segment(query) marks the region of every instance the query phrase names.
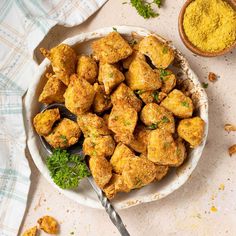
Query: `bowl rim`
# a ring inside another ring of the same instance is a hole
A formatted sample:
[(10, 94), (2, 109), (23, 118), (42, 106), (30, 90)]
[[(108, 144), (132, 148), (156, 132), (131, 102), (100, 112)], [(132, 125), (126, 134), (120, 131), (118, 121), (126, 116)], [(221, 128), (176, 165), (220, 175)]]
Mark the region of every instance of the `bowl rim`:
[[(189, 65), (186, 59), (171, 43), (160, 36), (159, 35), (144, 28), (124, 25), (117, 25), (103, 28), (89, 32), (82, 33), (72, 37), (68, 38), (62, 42), (72, 46), (72, 45), (91, 40), (103, 37), (114, 30), (115, 27), (119, 33), (124, 34), (131, 35), (134, 33), (140, 36), (145, 36), (152, 35), (156, 37), (160, 40), (169, 44), (169, 46), (178, 52), (185, 64), (185, 69), (187, 76), (193, 80), (194, 86), (201, 90), (201, 98), (203, 105), (200, 110), (201, 116), (205, 122), (204, 138), (200, 146), (197, 146), (198, 152), (187, 171), (178, 178), (178, 181), (170, 184), (168, 190), (164, 190), (160, 193), (154, 193), (143, 196), (137, 196), (132, 200), (125, 200), (114, 204), (115, 209), (123, 209), (143, 203), (158, 200), (165, 197), (176, 190), (184, 184), (188, 179), (197, 165), (200, 158), (206, 142), (208, 131), (208, 101), (206, 93), (196, 75), (189, 66)], [(37, 136), (33, 128), (32, 121), (32, 112), (30, 108), (35, 96), (35, 92), (41, 77), (51, 62), (46, 58), (39, 66), (31, 85), (30, 85), (25, 98), (26, 125), (27, 137), (27, 143), (32, 159), (40, 172), (47, 180), (50, 183), (63, 194), (69, 198), (81, 204), (92, 208), (103, 209), (99, 201), (94, 200), (81, 194), (68, 190), (63, 190), (56, 185), (51, 178), (48, 170), (41, 157), (40, 151), (37, 147)]]
[[(194, 0), (186, 0), (186, 1), (182, 7), (178, 18), (178, 29), (180, 37), (185, 46), (191, 51), (196, 54), (205, 57), (214, 57), (224, 55), (228, 53), (236, 48), (236, 39), (235, 41), (231, 46), (227, 47), (220, 51), (214, 52), (210, 52), (204, 51), (200, 49), (194, 45), (192, 43), (188, 38), (185, 32), (183, 25), (184, 16), (186, 9), (191, 2), (196, 1)], [(236, 2), (233, 2), (229, 0), (230, 1), (225, 1), (227, 2), (234, 8), (236, 8)]]

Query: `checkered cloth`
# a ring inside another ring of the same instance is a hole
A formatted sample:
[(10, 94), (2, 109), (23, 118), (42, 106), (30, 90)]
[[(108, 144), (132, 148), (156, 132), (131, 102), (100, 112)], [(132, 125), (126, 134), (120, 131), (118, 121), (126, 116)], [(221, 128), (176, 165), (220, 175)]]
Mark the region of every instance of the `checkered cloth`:
[(77, 25), (83, 22), (107, 1), (105, 0), (22, 0), (1, 0), (0, 3), (0, 236), (16, 236), (25, 210), (30, 183), (30, 170), (25, 155), (26, 138), (23, 120), (22, 107), (22, 97), (33, 77), (37, 65), (33, 60), (33, 50), (39, 43), (51, 28), (56, 24), (62, 24), (68, 26), (72, 26)]

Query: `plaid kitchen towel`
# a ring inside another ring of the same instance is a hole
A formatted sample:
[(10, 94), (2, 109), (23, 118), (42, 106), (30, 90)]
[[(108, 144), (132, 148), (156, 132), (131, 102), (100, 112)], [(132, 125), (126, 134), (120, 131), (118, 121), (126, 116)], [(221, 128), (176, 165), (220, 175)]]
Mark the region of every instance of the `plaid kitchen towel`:
[(33, 59), (33, 50), (39, 43), (51, 28), (56, 24), (62, 24), (68, 26), (72, 26), (77, 25), (83, 22), (106, 2), (106, 0), (7, 0), (1, 0), (0, 3), (0, 236), (16, 236), (24, 214), (30, 182), (30, 170), (25, 155), (26, 138), (23, 120), (22, 107), (22, 97), (32, 79), (37, 66)]

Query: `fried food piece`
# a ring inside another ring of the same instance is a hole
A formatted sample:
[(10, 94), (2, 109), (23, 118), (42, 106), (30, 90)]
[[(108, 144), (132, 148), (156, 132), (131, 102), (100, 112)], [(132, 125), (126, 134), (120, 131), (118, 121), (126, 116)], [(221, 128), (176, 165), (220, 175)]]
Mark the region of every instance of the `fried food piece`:
[(46, 74), (46, 77), (48, 77), (48, 80), (45, 85), (42, 92), (39, 97), (38, 101), (45, 104), (50, 104), (55, 102), (58, 103), (63, 103), (65, 100), (63, 95), (64, 95), (66, 88), (66, 87), (63, 82), (54, 75), (50, 74)]
[(134, 50), (132, 54), (128, 57), (125, 59), (124, 59), (122, 63), (124, 68), (127, 69), (129, 69), (129, 67), (132, 62), (133, 61), (138, 58), (139, 59), (145, 61), (145, 56), (139, 52), (135, 50)]
[(81, 131), (77, 123), (69, 119), (65, 118), (64, 117), (52, 131), (49, 135), (45, 136), (44, 137), (47, 142), (54, 148), (67, 148), (78, 142), (79, 138), (81, 134)]
[(118, 101), (117, 101), (113, 107), (109, 116), (108, 123), (108, 128), (113, 131), (116, 135), (121, 136), (123, 136), (127, 138), (131, 138), (137, 122), (138, 118), (138, 116), (136, 110), (124, 101), (120, 100)]
[(60, 44), (49, 51), (43, 48), (40, 48), (41, 53), (51, 61), (52, 66), (53, 70), (57, 77), (59, 79), (66, 85), (68, 86), (70, 82), (70, 77), (74, 72), (75, 74), (75, 69), (77, 60), (77, 56), (74, 50), (68, 45), (64, 44)]
[(129, 189), (141, 188), (142, 187), (150, 183), (155, 179), (156, 175), (156, 168), (154, 163), (145, 158), (135, 157), (137, 158), (131, 158), (127, 164), (126, 164), (122, 174), (125, 183)]
[(37, 221), (39, 225), (40, 229), (41, 229), (45, 232), (49, 234), (57, 234), (59, 231), (59, 225), (55, 218), (54, 218), (50, 216), (45, 216), (41, 218)]
[(236, 153), (236, 144), (232, 145), (230, 148), (229, 146), (228, 152), (230, 156), (231, 156)]
[(103, 119), (106, 125), (108, 126), (108, 124), (109, 114), (104, 114), (103, 117)]
[(34, 118), (33, 121), (34, 126), (37, 133), (42, 136), (47, 135), (52, 131), (52, 128), (55, 122), (60, 119), (60, 116), (59, 109), (57, 108), (53, 109), (49, 109), (45, 111), (42, 113), (37, 114)]
[(93, 103), (93, 108), (94, 112), (99, 113), (101, 113), (105, 111), (110, 109), (112, 106), (111, 100), (110, 96), (105, 93), (105, 89), (103, 85), (99, 85), (98, 83), (95, 83), (94, 86), (95, 95)]
[(89, 56), (83, 55), (78, 58), (77, 71), (78, 77), (87, 80), (90, 84), (94, 84), (96, 80), (98, 73), (98, 67), (95, 60)]
[(176, 85), (176, 78), (175, 74), (171, 73), (173, 72), (169, 70), (161, 70), (160, 73), (162, 80), (163, 83), (162, 84), (161, 91), (164, 93), (168, 94)]
[(225, 124), (224, 127), (225, 131), (229, 132), (228, 133), (232, 131), (236, 131), (236, 126), (232, 124)]
[(182, 118), (188, 118), (192, 116), (193, 110), (193, 103), (191, 99), (183, 94), (180, 90), (174, 89), (173, 91), (169, 93), (167, 97), (161, 102), (161, 106), (165, 107), (166, 109), (170, 111), (176, 116)]
[(149, 160), (157, 164), (162, 165), (174, 166), (178, 166), (183, 163), (182, 162), (177, 154), (178, 147), (173, 138), (171, 133), (163, 129), (158, 129), (151, 131), (149, 135), (148, 146), (148, 154), (147, 156)]
[(128, 103), (129, 104), (138, 112), (141, 110), (142, 105), (142, 101), (138, 98), (136, 96), (132, 90), (127, 86), (123, 83), (121, 83), (118, 87), (113, 93), (111, 96), (112, 105), (113, 104), (115, 104), (117, 100), (122, 100)]
[(176, 132), (175, 131), (175, 123), (173, 115), (167, 110), (165, 108), (158, 105), (154, 103), (150, 103), (146, 105), (145, 105), (142, 110), (141, 113), (140, 118), (143, 123), (151, 129), (155, 129), (157, 128), (164, 129), (169, 132), (172, 133)]
[(156, 90), (151, 90), (147, 91), (143, 91), (139, 92), (139, 96), (145, 104), (152, 103), (157, 103), (159, 104), (167, 95), (166, 93), (160, 92)]
[(182, 139), (183, 138), (178, 137), (176, 141), (175, 139), (175, 141), (177, 145), (177, 149), (176, 153), (178, 161), (178, 164), (176, 165), (177, 167), (181, 165), (182, 165), (182, 164), (186, 158), (187, 156), (186, 148)]
[(113, 136), (108, 135), (107, 136), (89, 137), (85, 138), (84, 142), (83, 143), (83, 151), (85, 155), (88, 155), (92, 157), (95, 156), (106, 156), (104, 157), (110, 156), (112, 155), (115, 149), (115, 143), (112, 137)]
[(125, 78), (121, 71), (119, 71), (116, 67), (116, 66), (105, 63), (107, 64), (101, 64), (99, 70), (99, 72), (98, 81), (104, 85), (105, 91), (106, 94), (110, 94), (114, 88), (118, 86), (121, 82), (125, 80)]
[(204, 132), (205, 122), (199, 117), (193, 117), (195, 118), (184, 119), (180, 121), (177, 129), (178, 133), (178, 135), (189, 143), (190, 143), (191, 147), (197, 147), (202, 141)]
[(133, 90), (144, 90), (142, 91), (151, 90), (155, 90), (160, 88), (162, 84), (159, 73), (157, 70), (153, 70), (145, 61), (137, 58), (136, 60), (132, 61), (131, 66), (130, 64), (129, 70), (126, 74), (126, 81), (128, 86)]
[(72, 75), (71, 77), (71, 81), (64, 95), (65, 101), (65, 105), (67, 109), (76, 115), (80, 115), (85, 113), (90, 110), (90, 108), (93, 103), (95, 93), (92, 85), (87, 82), (86, 80), (79, 78), (78, 79), (76, 75)]
[(104, 63), (108, 63), (112, 64), (117, 62), (128, 57), (128, 56), (132, 54), (132, 49), (126, 40), (122, 38), (122, 36), (117, 32), (111, 32), (106, 36), (92, 43), (92, 47), (95, 58), (103, 62)]
[(37, 226), (35, 226), (25, 231), (22, 236), (37, 236)]
[(110, 160), (110, 162), (114, 171), (119, 174), (122, 174), (122, 172), (125, 166), (129, 160), (130, 158), (134, 158), (135, 156), (133, 152), (125, 145), (122, 143), (118, 143), (112, 156)]
[(103, 119), (95, 114), (89, 113), (88, 113), (81, 115), (77, 116), (77, 122), (85, 137), (97, 137), (101, 135), (108, 135), (111, 133), (108, 129), (107, 125)]
[(166, 68), (171, 64), (175, 57), (174, 52), (169, 46), (161, 42), (154, 36), (151, 35), (144, 38), (144, 39), (140, 41), (139, 46), (139, 51), (143, 54), (147, 56), (151, 59), (153, 65), (157, 68), (161, 68), (165, 69)]
[(96, 183), (100, 188), (104, 188), (105, 185), (109, 183), (109, 182), (112, 177), (112, 167), (111, 165), (104, 156), (94, 156), (89, 159), (89, 167), (92, 175)]
[(111, 199), (113, 199), (118, 192), (129, 192), (130, 190), (126, 184), (125, 183), (122, 175), (114, 174), (113, 174), (111, 179), (109, 183), (107, 184), (103, 190), (108, 198)]
[(212, 82), (216, 82), (217, 80), (217, 75), (215, 73), (211, 72), (208, 74), (208, 80)]

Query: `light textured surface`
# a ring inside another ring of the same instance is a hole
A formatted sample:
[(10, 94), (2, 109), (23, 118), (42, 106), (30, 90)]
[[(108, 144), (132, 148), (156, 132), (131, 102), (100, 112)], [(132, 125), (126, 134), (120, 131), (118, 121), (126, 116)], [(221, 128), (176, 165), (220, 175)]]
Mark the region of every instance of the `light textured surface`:
[[(78, 27), (69, 28), (55, 27), (41, 44), (46, 47), (51, 47), (68, 37), (84, 31), (89, 31), (106, 26), (123, 24), (145, 27), (173, 41), (174, 45), (184, 53), (189, 61), (190, 65), (198, 75), (201, 81), (210, 83), (207, 89), (209, 100), (209, 120), (210, 126), (207, 144), (200, 161), (192, 176), (185, 185), (165, 199), (120, 211), (120, 214), (132, 235), (138, 236), (147, 235), (230, 235), (236, 235), (236, 173), (235, 169), (236, 161), (236, 156), (229, 157), (226, 148), (236, 142), (236, 132), (228, 134), (223, 128), (225, 123), (236, 123), (236, 106), (235, 102), (236, 94), (236, 66), (236, 52), (217, 58), (204, 58), (195, 56), (185, 48), (179, 37), (177, 27), (178, 12), (184, 1), (176, 1), (166, 0), (165, 5), (160, 11), (160, 18), (146, 21), (137, 15), (134, 9), (127, 4), (122, 4), (122, 1), (110, 0), (103, 8), (86, 22)], [(31, 161), (32, 174), (32, 182), (26, 215), (22, 225), (22, 231), (34, 225), (39, 217), (48, 214), (57, 218), (61, 224), (61, 235), (66, 236), (72, 232), (76, 235), (110, 235), (119, 235), (118, 231), (112, 225), (104, 211), (91, 209), (77, 204), (58, 193), (39, 173)], [(215, 72), (220, 77), (216, 83), (207, 82), (207, 76), (210, 71)], [(216, 212), (211, 210), (212, 206), (217, 208)], [(40, 56), (36, 54), (40, 61)]]

